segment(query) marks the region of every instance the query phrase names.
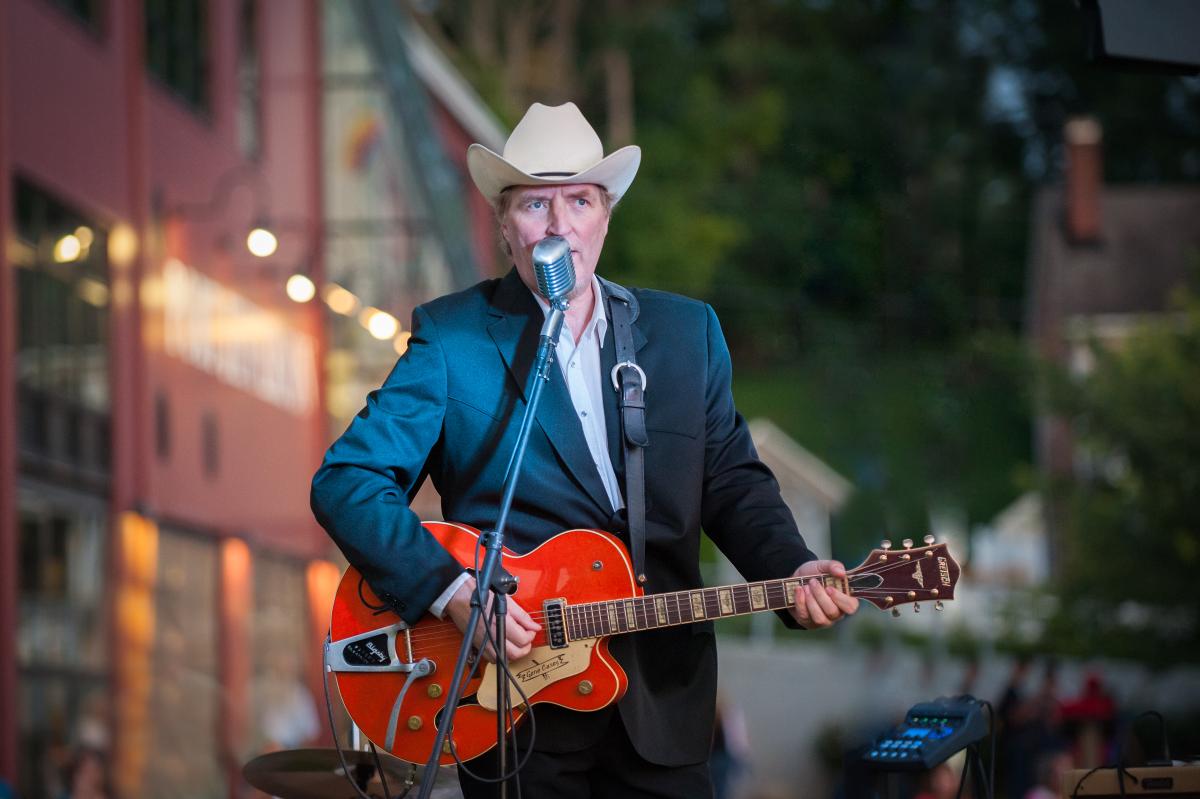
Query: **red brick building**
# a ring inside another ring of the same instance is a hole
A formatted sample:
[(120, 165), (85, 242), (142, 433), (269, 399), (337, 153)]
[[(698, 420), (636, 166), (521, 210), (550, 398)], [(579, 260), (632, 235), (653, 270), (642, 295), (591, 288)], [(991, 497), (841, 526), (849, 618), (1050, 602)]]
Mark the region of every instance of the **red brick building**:
[[(10, 0), (0, 5), (0, 404), (0, 775), (25, 799), (59, 794), (73, 759), (83, 750), (99, 751), (118, 797), (238, 794), (240, 764), (266, 746), (296, 746), (322, 737), (319, 649), (338, 572), (329, 544), (308, 513), (307, 483), (330, 437), (325, 402), (326, 358), (342, 320), (323, 301), (330, 252), (338, 253), (339, 280), (354, 272), (335, 248), (328, 193), (329, 5), (310, 0), (276, 4), (252, 0)], [(481, 136), (461, 104), (465, 95), (424, 64), (435, 127), (455, 152)], [(264, 260), (246, 252), (245, 232), (267, 219), (279, 222), (278, 251)], [(485, 207), (473, 204), (466, 216), (476, 263), (492, 264)], [(402, 287), (362, 294), (364, 303), (400, 314), (421, 297)], [(316, 300), (292, 302), (282, 288), (293, 271), (314, 281)]]

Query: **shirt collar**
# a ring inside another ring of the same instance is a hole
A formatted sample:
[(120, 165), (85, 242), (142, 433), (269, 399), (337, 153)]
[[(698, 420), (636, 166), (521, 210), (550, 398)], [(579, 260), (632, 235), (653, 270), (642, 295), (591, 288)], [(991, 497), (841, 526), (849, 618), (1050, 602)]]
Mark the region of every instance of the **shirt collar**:
[[(593, 312), (584, 329), (585, 333), (595, 327), (597, 334), (598, 340), (603, 341), (607, 328), (607, 319), (605, 305), (605, 299), (597, 276), (594, 273), (591, 279), (595, 300)], [(545, 315), (549, 313), (550, 306), (548, 301), (537, 292), (527, 287)]]

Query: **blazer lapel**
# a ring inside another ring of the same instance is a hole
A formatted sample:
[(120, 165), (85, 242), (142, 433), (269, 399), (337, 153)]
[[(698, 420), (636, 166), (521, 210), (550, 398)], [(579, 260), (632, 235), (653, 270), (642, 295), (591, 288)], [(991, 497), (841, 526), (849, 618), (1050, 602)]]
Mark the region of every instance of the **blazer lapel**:
[[(492, 301), (491, 313), (495, 318), (488, 330), (510, 374), (526, 403), (528, 403), (529, 377), (534, 365), (544, 315), (531, 293), (513, 269), (498, 285)], [(560, 367), (555, 362), (550, 370), (550, 378), (544, 387), (536, 413), (536, 420), (560, 459), (572, 476), (605, 514), (611, 513), (611, 505), (590, 454)]]

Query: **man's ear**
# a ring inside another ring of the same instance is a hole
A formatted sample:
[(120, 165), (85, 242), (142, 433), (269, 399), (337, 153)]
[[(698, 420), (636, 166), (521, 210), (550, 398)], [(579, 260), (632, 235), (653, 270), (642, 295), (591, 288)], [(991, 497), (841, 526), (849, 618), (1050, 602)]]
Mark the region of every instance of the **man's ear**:
[(511, 257), (513, 250), (510, 236), (512, 232), (507, 220), (499, 221), (499, 234), (502, 245), (507, 255)]

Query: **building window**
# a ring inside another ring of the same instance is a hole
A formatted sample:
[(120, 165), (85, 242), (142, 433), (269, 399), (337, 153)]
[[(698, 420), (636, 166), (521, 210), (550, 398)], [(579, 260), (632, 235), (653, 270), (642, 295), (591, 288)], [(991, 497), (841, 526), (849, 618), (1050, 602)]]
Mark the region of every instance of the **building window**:
[(218, 474), (220, 466), (219, 431), (216, 413), (210, 411), (203, 414), (201, 421), (201, 446), (202, 464), (205, 475), (214, 479)]
[(91, 32), (98, 35), (102, 32), (102, 10), (103, 0), (49, 0), (50, 4), (62, 10), (77, 19)]
[(140, 795), (149, 799), (173, 797), (218, 797), (227, 795), (226, 775), (221, 765), (218, 741), (222, 695), (219, 678), (218, 603), (218, 559), (215, 538), (161, 527), (158, 542), (158, 567), (154, 607), (154, 631), (149, 708), (151, 750), (147, 754)]
[(17, 178), (14, 189), (16, 239), (11, 250), (16, 268), (18, 331), (16, 371), (18, 396), (19, 454), (23, 473), (48, 476), (103, 491), (110, 470), (109, 291), (106, 230), (24, 179)]
[(254, 560), (254, 601), (251, 609), (254, 677), (251, 687), (253, 714), (250, 742), (251, 751), (262, 752), (301, 747), (311, 743), (321, 733), (323, 717), (307, 685), (308, 670), (312, 660), (303, 654), (315, 655), (316, 646), (312, 643), (304, 563), (260, 553)]
[(155, 446), (157, 457), (164, 462), (169, 460), (171, 447), (170, 405), (167, 395), (161, 390), (155, 393), (154, 410)]
[(259, 43), (259, 0), (241, 0), (240, 9), (239, 51), (237, 73), (238, 103), (238, 136), (242, 154), (250, 160), (257, 160), (261, 157), (262, 145), (261, 137), (262, 131), (261, 57)]
[(145, 32), (146, 60), (149, 71), (181, 98), (195, 109), (207, 114), (210, 110), (209, 83), (210, 72), (208, 22), (208, 8), (206, 0), (145, 0)]
[(75, 497), (44, 486), (35, 492), (27, 487), (18, 491), (18, 616), (17, 637), (19, 716), (19, 795), (23, 797), (61, 796), (69, 794), (67, 783), (74, 762), (86, 752), (105, 752), (111, 744), (109, 695), (108, 650), (109, 634), (104, 602), (107, 540), (104, 503), (98, 499)]

